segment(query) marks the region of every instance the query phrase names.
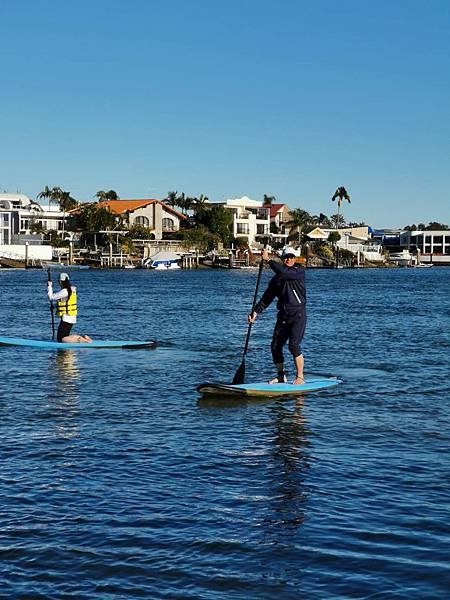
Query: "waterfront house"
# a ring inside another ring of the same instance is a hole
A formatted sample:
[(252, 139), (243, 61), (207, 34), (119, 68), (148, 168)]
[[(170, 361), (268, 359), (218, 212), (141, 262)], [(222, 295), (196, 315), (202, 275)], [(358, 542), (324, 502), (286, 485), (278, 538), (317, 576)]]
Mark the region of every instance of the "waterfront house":
[(231, 212), (233, 217), (232, 228), (233, 237), (243, 239), (250, 246), (256, 243), (264, 243), (264, 238), (270, 235), (270, 206), (263, 206), (262, 201), (253, 200), (246, 196), (239, 198), (229, 199), (224, 202), (216, 203), (222, 205), (225, 209)]
[(0, 257), (8, 260), (22, 262), (28, 260), (33, 263), (43, 260), (52, 260), (52, 246), (43, 244), (42, 235), (32, 235), (32, 224), (40, 225), (43, 229), (55, 229), (61, 232), (63, 214), (55, 207), (43, 207), (37, 202), (31, 200), (25, 194), (18, 194), (0, 193)]
[(402, 231), (399, 235), (400, 246), (406, 248), (420, 256), (419, 262), (441, 265), (450, 265), (450, 230), (417, 230), (413, 231)]
[(264, 206), (270, 209), (270, 224), (271, 230), (277, 230), (273, 233), (281, 233), (279, 234), (289, 233), (287, 223), (291, 220), (290, 212), (289, 208), (287, 204), (283, 204), (277, 203)]
[(381, 263), (385, 261), (382, 245), (377, 241), (371, 239), (370, 227), (366, 226), (350, 227), (335, 229), (317, 227), (308, 233), (307, 237), (312, 240), (327, 240), (329, 236), (332, 232), (337, 232), (342, 237), (335, 245), (340, 249), (350, 250), (357, 258), (359, 263), (359, 258), (376, 263)]
[(179, 230), (181, 221), (187, 219), (187, 217), (157, 199), (142, 199), (138, 200), (130, 199), (110, 200), (97, 203), (99, 206), (108, 207), (112, 213), (122, 218), (124, 223), (129, 227), (136, 226), (140, 226), (150, 230), (156, 240), (162, 239), (163, 233), (172, 233)]
[(25, 243), (27, 237), (32, 234), (33, 225), (39, 225), (45, 231), (54, 230), (61, 234), (63, 231), (63, 221), (64, 215), (56, 205), (42, 205), (38, 202), (32, 200), (27, 196), (23, 194), (18, 194), (0, 193), (0, 243), (4, 244)]

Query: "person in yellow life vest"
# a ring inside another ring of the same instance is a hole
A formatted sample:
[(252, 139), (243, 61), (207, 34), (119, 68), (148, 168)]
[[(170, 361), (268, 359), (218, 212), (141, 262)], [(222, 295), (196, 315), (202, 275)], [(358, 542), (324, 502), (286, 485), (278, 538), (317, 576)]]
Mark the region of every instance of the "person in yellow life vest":
[(70, 284), (68, 273), (62, 273), (59, 275), (60, 291), (53, 292), (52, 282), (49, 280), (47, 289), (49, 301), (56, 301), (56, 315), (61, 318), (57, 333), (57, 341), (67, 343), (88, 343), (92, 341), (90, 337), (86, 335), (71, 334), (71, 329), (76, 322), (77, 312), (77, 294), (76, 287)]

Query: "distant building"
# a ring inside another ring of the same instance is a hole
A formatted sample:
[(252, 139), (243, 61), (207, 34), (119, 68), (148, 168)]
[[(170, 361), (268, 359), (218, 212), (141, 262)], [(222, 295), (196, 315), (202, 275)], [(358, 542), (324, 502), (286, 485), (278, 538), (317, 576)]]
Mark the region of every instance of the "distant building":
[(54, 230), (61, 234), (63, 230), (63, 220), (64, 216), (57, 206), (46, 206), (32, 200), (24, 194), (18, 194), (0, 193), (0, 243), (5, 245), (21, 243), (28, 241), (36, 244), (36, 236), (29, 240), (26, 238), (32, 235), (32, 231), (33, 225), (39, 225), (45, 230)]
[(419, 252), (421, 261), (426, 263), (429, 262), (437, 264), (450, 264), (450, 230), (417, 230), (415, 231), (402, 231), (400, 234), (400, 245), (405, 247), (414, 252)]
[(278, 203), (276, 204), (266, 205), (270, 210), (270, 222), (272, 227), (274, 226), (278, 229), (277, 233), (283, 234), (288, 232), (287, 227), (288, 227), (287, 223), (291, 220), (289, 208), (287, 204), (282, 204)]
[(100, 202), (97, 205), (107, 207), (116, 215), (122, 217), (127, 226), (140, 226), (149, 229), (154, 235), (156, 240), (161, 239), (164, 232), (175, 232), (179, 230), (181, 221), (187, 219), (187, 217), (156, 199), (126, 200), (111, 200)]
[(240, 198), (229, 199), (224, 202), (218, 203), (231, 212), (233, 217), (232, 227), (233, 237), (245, 240), (249, 246), (255, 243), (263, 243), (265, 238), (269, 237), (270, 229), (270, 206), (264, 207), (262, 201), (253, 200), (246, 196)]
[(311, 240), (327, 240), (329, 236), (332, 232), (336, 232), (340, 234), (341, 238), (336, 244), (337, 248), (348, 250), (352, 252), (356, 255), (362, 255), (364, 259), (373, 262), (384, 262), (385, 258), (382, 251), (382, 246), (379, 241), (373, 240), (368, 226), (362, 226), (358, 227), (351, 227), (336, 229), (316, 227), (308, 233), (307, 237)]

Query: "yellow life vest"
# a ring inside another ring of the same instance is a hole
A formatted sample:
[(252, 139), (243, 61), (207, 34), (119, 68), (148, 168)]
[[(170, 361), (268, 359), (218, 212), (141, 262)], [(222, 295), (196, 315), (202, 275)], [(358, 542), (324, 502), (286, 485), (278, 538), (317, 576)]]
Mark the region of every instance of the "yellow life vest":
[(72, 290), (70, 298), (59, 299), (57, 302), (57, 309), (56, 311), (57, 317), (61, 317), (64, 315), (77, 316), (77, 296), (76, 291)]

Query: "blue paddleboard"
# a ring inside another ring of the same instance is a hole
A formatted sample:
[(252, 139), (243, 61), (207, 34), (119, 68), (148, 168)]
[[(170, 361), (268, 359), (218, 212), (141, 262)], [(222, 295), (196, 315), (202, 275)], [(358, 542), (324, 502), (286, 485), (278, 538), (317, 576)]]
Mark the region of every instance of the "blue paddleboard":
[(89, 343), (62, 343), (53, 341), (16, 338), (0, 336), (0, 346), (18, 346), (48, 349), (57, 349), (61, 350), (66, 349), (101, 349), (116, 348), (129, 349), (150, 348), (155, 346), (157, 342), (153, 341), (111, 341), (95, 340)]
[(275, 396), (300, 395), (329, 388), (342, 383), (342, 381), (334, 377), (332, 378), (314, 378), (306, 379), (305, 383), (301, 385), (296, 385), (285, 383), (270, 384), (266, 382), (262, 383), (242, 384), (237, 385), (216, 383), (203, 383), (196, 388), (200, 393), (204, 394), (244, 396)]

